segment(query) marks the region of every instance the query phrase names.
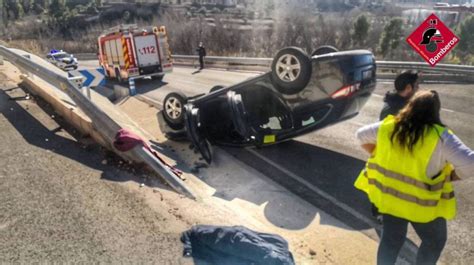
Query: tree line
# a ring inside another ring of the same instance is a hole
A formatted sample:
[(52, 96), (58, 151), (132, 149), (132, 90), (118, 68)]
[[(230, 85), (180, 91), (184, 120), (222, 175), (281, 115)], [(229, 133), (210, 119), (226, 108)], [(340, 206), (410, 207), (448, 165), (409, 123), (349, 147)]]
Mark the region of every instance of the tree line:
[[(379, 59), (421, 61), (420, 56), (405, 43), (405, 39), (417, 25), (407, 26), (402, 18), (392, 14), (377, 14), (359, 11), (355, 12), (325, 12), (315, 13), (310, 10), (303, 10), (296, 7), (277, 9), (273, 10), (273, 22), (271, 26), (262, 26), (257, 19), (247, 19), (243, 25), (228, 23), (228, 17), (222, 14), (213, 14), (213, 22), (209, 23), (209, 16), (202, 14), (191, 17), (185, 17), (172, 9), (155, 13), (152, 20), (136, 16), (132, 18), (117, 16), (114, 21), (87, 23), (77, 20), (77, 13), (84, 10), (98, 14), (97, 8), (103, 5), (101, 0), (3, 0), (2, 11), (7, 24), (31, 15), (41, 17), (43, 24), (33, 23), (17, 27), (18, 37), (23, 31), (28, 32), (23, 38), (31, 36), (32, 42), (36, 41), (39, 50), (46, 51), (62, 41), (67, 44), (71, 52), (95, 52), (96, 40), (100, 32), (114, 24), (123, 23), (136, 23), (140, 25), (167, 25), (172, 51), (177, 54), (193, 54), (198, 41), (203, 41), (210, 55), (231, 56), (271, 57), (281, 48), (287, 46), (297, 46), (306, 50), (309, 54), (320, 45), (331, 45), (341, 50), (356, 49), (370, 49)], [(474, 16), (469, 16), (453, 30), (460, 38), (460, 44), (446, 57), (445, 62), (468, 64), (474, 63)], [(8, 33), (13, 34), (14, 28)]]

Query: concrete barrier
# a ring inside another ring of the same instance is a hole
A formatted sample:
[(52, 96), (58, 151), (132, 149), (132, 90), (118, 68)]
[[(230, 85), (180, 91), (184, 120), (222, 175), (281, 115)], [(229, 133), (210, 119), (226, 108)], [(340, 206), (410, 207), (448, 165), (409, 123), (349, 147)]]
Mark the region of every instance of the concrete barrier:
[[(127, 160), (143, 163), (148, 166), (154, 171), (176, 191), (189, 197), (196, 200), (194, 193), (173, 170), (166, 165), (162, 160), (158, 158), (144, 145), (138, 145), (126, 152), (121, 152), (115, 149), (113, 145), (114, 140), (117, 133), (122, 128), (131, 130), (140, 135), (140, 128), (135, 125), (127, 116), (116, 110), (115, 106), (105, 98), (99, 95), (93, 99), (86, 97), (77, 87), (74, 83), (63, 75), (52, 71), (47, 67), (44, 66), (44, 61), (40, 58), (25, 58), (25, 55), (31, 55), (23, 51), (15, 52), (6, 47), (0, 45), (0, 54), (6, 57), (9, 61), (23, 72), (38, 77), (38, 82), (46, 82), (55, 87), (56, 91), (60, 92), (64, 92), (71, 102), (72, 106), (80, 108), (85, 115), (90, 119), (93, 128), (105, 141), (97, 141), (101, 144), (105, 142), (104, 146), (114, 151)], [(69, 113), (63, 109), (64, 117), (72, 120), (75, 118), (68, 118)], [(52, 106), (55, 108), (62, 108), (60, 106), (53, 102)], [(44, 93), (40, 95), (49, 98)], [(79, 123), (85, 131), (84, 125)]]
[(103, 146), (111, 148), (108, 143), (94, 127), (90, 118), (81, 111), (77, 106), (73, 106), (65, 102), (61, 96), (57, 94), (56, 90), (44, 84), (42, 86), (38, 80), (34, 80), (26, 75), (21, 75), (23, 85), (34, 94), (40, 97), (52, 106), (56, 112), (66, 120), (82, 134), (82, 135), (91, 137), (93, 139), (99, 144)]

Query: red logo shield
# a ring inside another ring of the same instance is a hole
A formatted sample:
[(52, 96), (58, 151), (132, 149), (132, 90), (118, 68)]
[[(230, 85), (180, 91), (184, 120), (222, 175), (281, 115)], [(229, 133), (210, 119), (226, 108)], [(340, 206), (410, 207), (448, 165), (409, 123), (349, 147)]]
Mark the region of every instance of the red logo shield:
[(459, 41), (459, 39), (435, 14), (431, 14), (415, 31), (410, 34), (406, 40), (410, 46), (412, 46), (431, 66), (435, 66)]

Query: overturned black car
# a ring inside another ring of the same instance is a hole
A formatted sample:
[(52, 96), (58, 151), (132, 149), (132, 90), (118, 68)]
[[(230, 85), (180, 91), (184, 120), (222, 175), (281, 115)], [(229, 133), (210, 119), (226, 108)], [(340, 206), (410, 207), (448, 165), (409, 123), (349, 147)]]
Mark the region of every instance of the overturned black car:
[(211, 144), (221, 145), (242, 146), (250, 145), (263, 146), (278, 143), (292, 138), (356, 116), (375, 88), (376, 80), (376, 66), (373, 54), (366, 50), (338, 51), (330, 46), (321, 46), (309, 57), (303, 50), (293, 47), (284, 48), (277, 53), (273, 60), (270, 72), (228, 87), (217, 86), (212, 88), (210, 93), (187, 98), (184, 94), (176, 92), (169, 93), (164, 99), (162, 115), (158, 115), (162, 129), (170, 139), (179, 137), (180, 133), (185, 135), (201, 153), (209, 164), (212, 158)]

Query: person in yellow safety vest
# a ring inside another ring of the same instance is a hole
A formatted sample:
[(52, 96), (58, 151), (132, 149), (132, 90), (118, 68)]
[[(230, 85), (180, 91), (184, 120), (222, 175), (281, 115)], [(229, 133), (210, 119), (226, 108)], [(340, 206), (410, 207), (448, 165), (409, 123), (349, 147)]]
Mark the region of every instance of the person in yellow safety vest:
[(411, 223), (421, 240), (416, 259), (416, 264), (436, 264), (446, 243), (447, 233), (447, 227), (446, 220), (454, 219), (456, 212), (456, 201), (453, 188), (452, 181), (472, 175), (474, 171), (474, 152), (469, 148), (450, 130), (440, 121), (441, 102), (436, 91), (419, 91), (411, 98), (406, 106), (395, 116), (390, 115), (380, 122), (365, 126), (358, 130), (356, 135), (365, 150), (371, 155), (355, 183), (355, 187), (365, 192), (370, 200), (379, 210), (383, 214), (382, 223), (383, 228), (377, 255), (377, 264), (394, 264), (401, 248), (406, 238), (408, 223)]

